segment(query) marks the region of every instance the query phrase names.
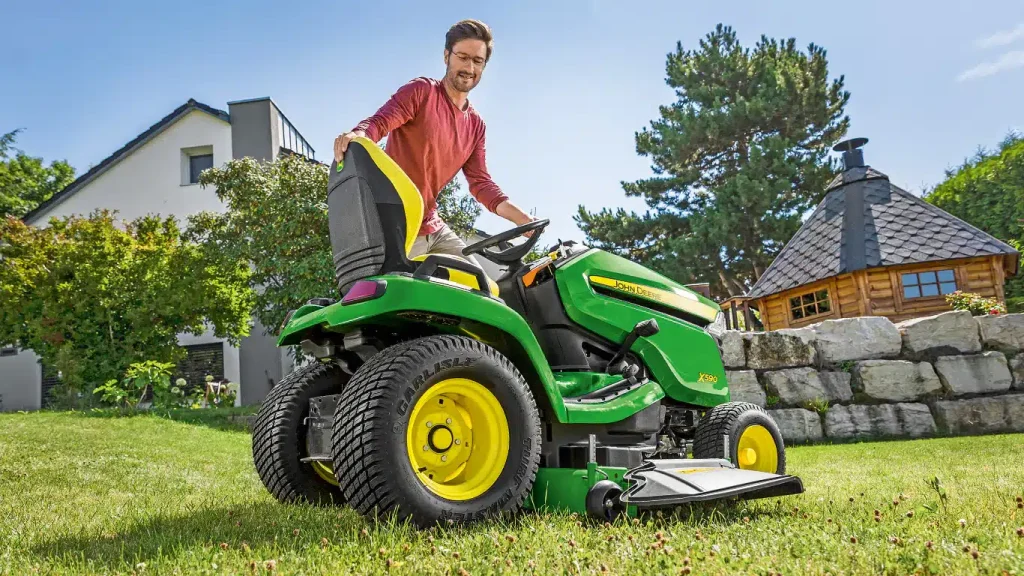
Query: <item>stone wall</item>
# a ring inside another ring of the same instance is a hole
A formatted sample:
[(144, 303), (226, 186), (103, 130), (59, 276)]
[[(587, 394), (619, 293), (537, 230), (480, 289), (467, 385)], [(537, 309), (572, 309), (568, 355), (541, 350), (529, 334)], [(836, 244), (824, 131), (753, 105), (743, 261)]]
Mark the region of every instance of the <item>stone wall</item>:
[(954, 311), (895, 324), (883, 317), (870, 317), (829, 320), (805, 328), (756, 333), (729, 331), (723, 339), (722, 352), (733, 401), (748, 401), (766, 407), (779, 425), (786, 443), (801, 443), (821, 440), (896, 437), (918, 437), (985, 433), (1024, 432), (1024, 314), (974, 317), (967, 311)]

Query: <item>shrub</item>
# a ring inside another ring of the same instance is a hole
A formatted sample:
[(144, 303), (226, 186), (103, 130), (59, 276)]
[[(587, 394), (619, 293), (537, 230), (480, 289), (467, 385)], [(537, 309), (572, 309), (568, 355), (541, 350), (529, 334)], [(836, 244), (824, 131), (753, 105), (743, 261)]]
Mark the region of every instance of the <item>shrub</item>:
[(966, 310), (971, 312), (973, 316), (1005, 314), (1007, 311), (1005, 306), (993, 298), (985, 298), (975, 293), (966, 293), (961, 291), (957, 291), (946, 296), (946, 301), (952, 306), (954, 310)]
[(185, 353), (178, 343), (179, 333), (198, 335), (210, 332), (235, 344), (248, 334), (254, 295), (248, 285), (249, 265), (184, 239), (175, 218), (148, 216), (126, 222), (117, 218), (114, 212), (100, 210), (85, 216), (54, 218), (42, 229), (13, 218), (0, 219), (0, 344), (33, 350), (48, 369), (59, 371), (65, 397), (94, 399), (93, 386), (124, 376), (130, 365), (148, 360), (173, 363)]

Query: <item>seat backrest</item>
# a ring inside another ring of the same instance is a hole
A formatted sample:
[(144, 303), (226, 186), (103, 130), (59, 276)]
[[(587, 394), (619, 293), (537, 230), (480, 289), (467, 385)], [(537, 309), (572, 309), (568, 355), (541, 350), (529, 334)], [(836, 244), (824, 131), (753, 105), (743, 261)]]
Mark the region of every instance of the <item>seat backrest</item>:
[(422, 221), (424, 210), (423, 202), (417, 187), (394, 160), (368, 138), (357, 138), (351, 142), (341, 163), (335, 162), (330, 166), (327, 197), (330, 235), (338, 289), (342, 294), (358, 279), (387, 272), (412, 272), (414, 268), (407, 256), (415, 240)]

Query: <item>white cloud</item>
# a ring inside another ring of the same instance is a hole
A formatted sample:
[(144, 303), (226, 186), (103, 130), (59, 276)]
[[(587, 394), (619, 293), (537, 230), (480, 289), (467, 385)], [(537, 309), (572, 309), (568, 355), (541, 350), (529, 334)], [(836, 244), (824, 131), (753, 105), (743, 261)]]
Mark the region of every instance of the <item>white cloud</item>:
[(957, 77), (957, 81), (961, 82), (969, 80), (991, 76), (999, 73), (1018, 68), (1024, 67), (1024, 50), (1006, 52), (998, 59), (992, 62), (988, 62), (977, 65), (963, 72)]
[(1011, 30), (1000, 31), (986, 37), (978, 39), (976, 43), (981, 48), (990, 48), (1004, 46), (1008, 45), (1019, 40), (1024, 39), (1024, 21)]

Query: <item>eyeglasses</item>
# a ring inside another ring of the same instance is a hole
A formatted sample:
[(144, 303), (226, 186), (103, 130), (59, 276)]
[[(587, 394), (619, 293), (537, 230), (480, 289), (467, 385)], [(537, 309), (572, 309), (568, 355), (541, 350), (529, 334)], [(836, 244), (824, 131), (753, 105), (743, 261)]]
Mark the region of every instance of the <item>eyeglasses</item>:
[(483, 67), (486, 63), (486, 59), (479, 57), (472, 57), (467, 54), (459, 52), (452, 52), (462, 63), (467, 63), (471, 62), (478, 67)]

